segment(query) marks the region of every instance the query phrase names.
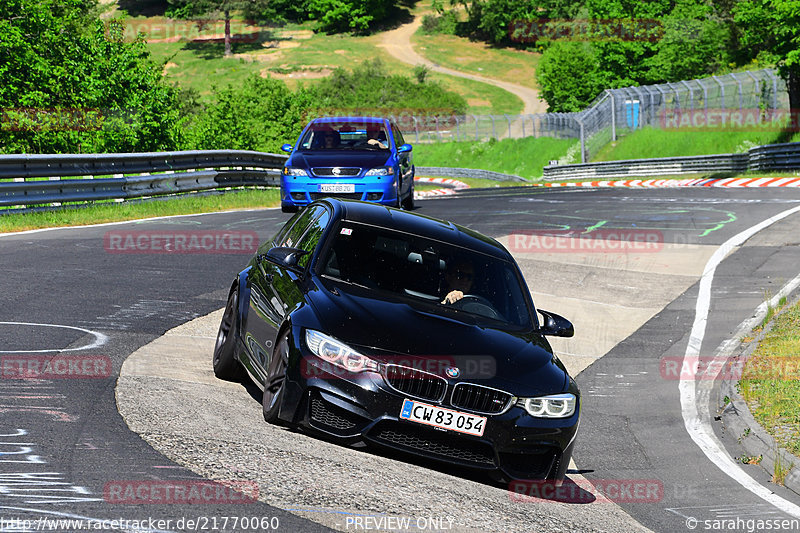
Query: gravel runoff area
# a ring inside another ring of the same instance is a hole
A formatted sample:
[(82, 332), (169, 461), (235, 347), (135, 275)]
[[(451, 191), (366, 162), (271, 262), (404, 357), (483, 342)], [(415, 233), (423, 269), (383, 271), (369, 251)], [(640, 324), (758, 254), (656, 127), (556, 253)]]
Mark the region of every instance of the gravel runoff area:
[[(207, 478), (219, 480), (245, 480), (259, 483), (259, 499), (338, 530), (355, 531), (352, 523), (347, 527), (347, 516), (391, 516), (417, 518), (438, 520), (439, 530), (528, 532), (535, 531), (648, 531), (612, 503), (600, 500), (587, 504), (568, 504), (549, 501), (515, 502), (505, 487), (490, 483), (487, 479), (384, 454), (364, 452), (263, 422), (258, 389), (216, 379), (211, 369), (211, 355), (222, 309), (173, 329), (129, 356), (122, 368), (116, 390), (118, 408), (130, 428), (167, 457)], [(579, 334), (570, 339), (551, 339), (554, 348), (574, 376), (613, 347), (695, 282), (713, 246), (666, 246), (662, 253), (637, 255), (589, 254), (516, 254), (526, 279), (535, 280), (534, 299), (539, 305), (572, 319)], [(557, 294), (535, 292), (536, 288), (559, 287)], [(581, 485), (583, 477), (569, 473), (569, 478)]]
[(417, 523), (459, 532), (604, 531), (647, 531), (613, 503), (571, 504), (542, 501), (533, 503), (513, 501), (507, 489), (478, 477), (462, 477), (392, 457), (349, 448), (263, 422), (259, 392), (239, 384), (220, 381), (213, 376), (210, 360), (221, 310), (171, 330), (167, 334), (132, 354), (123, 366), (116, 390), (118, 408), (130, 427), (163, 455), (210, 479), (255, 481), (259, 486), (259, 499), (341, 531), (356, 530), (346, 524), (347, 516), (410, 517), (413, 531)]

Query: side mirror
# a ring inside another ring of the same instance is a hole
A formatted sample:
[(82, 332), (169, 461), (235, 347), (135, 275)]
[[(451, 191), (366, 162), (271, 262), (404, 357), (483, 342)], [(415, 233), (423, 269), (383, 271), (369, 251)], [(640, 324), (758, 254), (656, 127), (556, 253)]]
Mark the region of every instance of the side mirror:
[(574, 326), (569, 320), (557, 314), (539, 309), (538, 312), (543, 316), (543, 322), (539, 330), (540, 334), (544, 335), (562, 337), (572, 337), (574, 334)]
[(402, 153), (411, 152), (413, 148), (412, 149), (412, 145), (408, 144), (404, 144), (400, 146), (397, 148), (398, 153)]
[(287, 153), (291, 153), (293, 148), (294, 147), (290, 144), (286, 143), (281, 146), (281, 150)]
[(304, 270), (297, 264), (300, 258), (309, 253), (309, 252), (300, 249), (288, 247), (273, 247), (265, 254), (259, 257), (259, 259), (265, 259), (277, 265), (300, 274)]

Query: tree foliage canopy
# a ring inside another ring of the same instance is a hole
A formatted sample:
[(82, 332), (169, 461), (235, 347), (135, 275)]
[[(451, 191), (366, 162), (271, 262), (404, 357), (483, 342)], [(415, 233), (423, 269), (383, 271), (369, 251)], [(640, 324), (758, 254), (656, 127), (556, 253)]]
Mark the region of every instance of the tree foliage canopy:
[(124, 43), (121, 23), (104, 23), (90, 16), (91, 5), (81, 0), (8, 0), (0, 4), (0, 107), (2, 114), (0, 125), (0, 150), (7, 153), (44, 152), (123, 152), (173, 149), (181, 140), (176, 91), (162, 80), (161, 69), (151, 60), (143, 42)]

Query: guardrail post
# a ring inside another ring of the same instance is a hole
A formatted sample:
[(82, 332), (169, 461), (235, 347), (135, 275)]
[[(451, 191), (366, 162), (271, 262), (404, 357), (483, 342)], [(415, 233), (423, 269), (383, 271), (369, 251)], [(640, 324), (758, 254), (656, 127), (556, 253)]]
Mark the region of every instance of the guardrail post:
[(490, 115), (490, 116), (492, 123), (492, 138), (497, 138), (496, 132), (495, 119), (494, 115)]
[(739, 109), (741, 112), (743, 109), (743, 90), (741, 80), (737, 77), (735, 73), (731, 73), (730, 75), (732, 76), (737, 83), (738, 87), (738, 91)]

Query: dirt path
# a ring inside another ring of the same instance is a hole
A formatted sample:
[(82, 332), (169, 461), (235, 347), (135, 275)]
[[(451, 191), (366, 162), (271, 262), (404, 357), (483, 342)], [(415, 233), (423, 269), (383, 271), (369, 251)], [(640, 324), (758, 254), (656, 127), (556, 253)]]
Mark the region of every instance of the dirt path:
[(425, 58), (415, 51), (411, 42), (411, 37), (421, 25), (422, 19), (419, 14), (413, 21), (398, 28), (384, 33), (380, 46), (386, 49), (389, 54), (403, 62), (413, 65), (424, 65), (437, 72), (493, 85), (503, 89), (517, 96), (522, 100), (524, 105), (522, 114), (546, 113), (547, 104), (540, 100), (538, 90), (507, 82), (466, 73), (440, 66)]

